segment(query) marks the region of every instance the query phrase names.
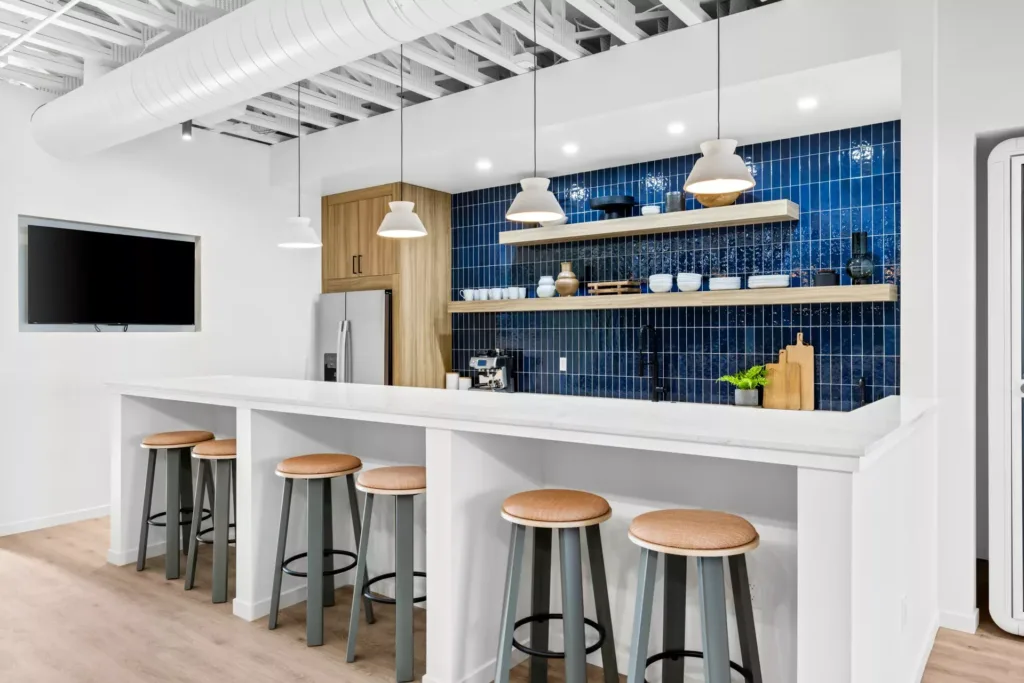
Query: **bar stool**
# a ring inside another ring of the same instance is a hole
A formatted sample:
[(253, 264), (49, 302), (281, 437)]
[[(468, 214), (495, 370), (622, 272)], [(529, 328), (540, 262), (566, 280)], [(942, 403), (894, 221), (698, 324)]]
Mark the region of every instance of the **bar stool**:
[[(565, 658), (565, 683), (586, 683), (586, 655), (601, 649), (605, 683), (618, 683), (618, 676), (607, 584), (599, 524), (611, 518), (611, 508), (604, 498), (584, 491), (553, 489), (541, 489), (514, 494), (504, 501), (501, 516), (513, 524), (512, 530), (496, 667), (495, 683), (509, 683), (512, 647), (530, 655), (530, 681), (538, 683), (547, 679), (547, 658)], [(515, 621), (526, 528), (532, 528), (534, 545), (532, 575), (531, 616)], [(562, 594), (562, 614), (550, 613), (551, 530), (558, 528)], [(585, 527), (597, 616), (596, 621), (584, 617), (580, 531)], [(549, 622), (554, 619), (563, 620), (564, 653), (547, 651)], [(529, 648), (514, 639), (514, 630), (528, 622), (531, 626), (531, 642)], [(588, 648), (585, 642), (585, 625), (597, 631), (598, 640)]]
[[(640, 560), (628, 683), (643, 683), (646, 668), (658, 660), (663, 662), (663, 680), (682, 680), (685, 657), (703, 658), (705, 680), (709, 683), (729, 683), (731, 668), (742, 674), (745, 681), (758, 683), (762, 681), (745, 554), (759, 546), (758, 532), (747, 520), (735, 515), (716, 511), (675, 509), (650, 512), (634, 518), (629, 530), (629, 539), (642, 548)], [(685, 650), (686, 571), (688, 557), (696, 557), (704, 652)], [(659, 553), (665, 554), (663, 652), (647, 657), (654, 587)], [(743, 666), (730, 662), (723, 561), (728, 557)]]
[(190, 590), (194, 587), (199, 543), (210, 543), (203, 536), (213, 531), (213, 577), (212, 600), (214, 604), (227, 602), (228, 586), (228, 546), (235, 541), (228, 536), (228, 531), (236, 525), (230, 518), (237, 518), (236, 438), (202, 442), (192, 449), (192, 457), (200, 461), (194, 496), (201, 510), (207, 496), (213, 512), (213, 527), (201, 529), (201, 516), (192, 515), (186, 567), (185, 590)]
[[(426, 595), (413, 597), (413, 577), (426, 577), (425, 572), (414, 571), (414, 519), (413, 496), (426, 492), (426, 468), (418, 466), (396, 466), (373, 469), (361, 473), (356, 487), (366, 494), (362, 522), (362, 534), (359, 546), (356, 584), (354, 589), (347, 647), (347, 662), (354, 662), (360, 603), (354, 598), (360, 594), (367, 601), (396, 605), (396, 681), (406, 683), (414, 678), (413, 669), (414, 649), (413, 604), (426, 601)], [(376, 495), (394, 496), (395, 505), (395, 571), (366, 580), (366, 569), (373, 501)], [(372, 593), (370, 589), (373, 584), (394, 577), (396, 586), (394, 599)]]
[[(194, 445), (214, 439), (214, 434), (207, 431), (190, 430), (158, 433), (147, 436), (140, 445), (148, 451), (148, 463), (136, 571), (143, 571), (146, 565), (149, 526), (166, 527), (165, 575), (168, 580), (180, 577), (180, 551), (188, 546), (188, 531), (193, 512), (191, 459), (187, 453)], [(166, 451), (166, 512), (153, 514), (151, 510), (157, 455), (160, 450)], [(210, 518), (209, 510), (201, 510), (203, 520)]]
[[(333, 548), (333, 509), (331, 479), (346, 476), (354, 535), (357, 545), (360, 538), (360, 522), (354, 475), (362, 469), (360, 458), (346, 454), (310, 454), (285, 459), (276, 467), (276, 474), (285, 479), (268, 628), (272, 630), (276, 628), (279, 614), (282, 574), (307, 578), (306, 614), (307, 618), (306, 640), (308, 646), (319, 646), (323, 644), (324, 607), (335, 605), (335, 575), (351, 570), (356, 566), (356, 553)], [(307, 552), (285, 558), (287, 534), (294, 480), (307, 480)], [(288, 565), (302, 558), (307, 558), (307, 572), (291, 569)], [(348, 557), (352, 562), (340, 568), (334, 568), (335, 555)], [(367, 604), (367, 622), (373, 623), (372, 608)], [(321, 581), (309, 580), (309, 576), (322, 577)]]

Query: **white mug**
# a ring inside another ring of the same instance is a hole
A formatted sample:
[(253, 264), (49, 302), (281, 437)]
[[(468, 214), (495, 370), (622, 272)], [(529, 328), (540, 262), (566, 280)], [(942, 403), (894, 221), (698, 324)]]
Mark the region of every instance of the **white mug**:
[(488, 290), (484, 288), (476, 289), (476, 299), (479, 300), (484, 301), (488, 300)]
[(518, 298), (522, 299), (526, 299), (527, 297), (527, 288), (525, 287), (518, 287)]
[(453, 372), (447, 372), (446, 375), (446, 390), (457, 390), (459, 387), (459, 383), (460, 377), (459, 373)]
[(510, 287), (506, 289), (506, 297), (509, 299), (519, 299), (519, 291), (517, 287)]
[(492, 300), (501, 300), (503, 297), (503, 293), (501, 288), (494, 287), (489, 290), (489, 298)]
[(475, 300), (476, 296), (475, 290), (471, 289), (465, 289), (460, 292), (462, 297), (465, 301), (471, 301)]
[(472, 379), (468, 377), (460, 377), (458, 383), (458, 390), (469, 390), (472, 385)]

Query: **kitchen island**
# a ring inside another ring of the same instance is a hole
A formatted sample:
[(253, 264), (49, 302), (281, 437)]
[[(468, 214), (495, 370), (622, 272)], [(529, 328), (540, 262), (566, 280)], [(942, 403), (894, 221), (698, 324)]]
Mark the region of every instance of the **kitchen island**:
[[(602, 528), (620, 668), (627, 667), (638, 549), (626, 539), (625, 529), (634, 515), (664, 507), (704, 507), (743, 514), (758, 527), (763, 544), (748, 557), (765, 680), (808, 683), (880, 680), (891, 648), (920, 647), (926, 659), (935, 616), (914, 608), (924, 587), (914, 581), (934, 539), (922, 502), (912, 495), (915, 478), (933, 469), (934, 427), (930, 407), (894, 396), (851, 413), (785, 411), (526, 394), (497, 394), (241, 377), (205, 377), (116, 384), (112, 456), (111, 543), (107, 561), (119, 565), (135, 562), (145, 474), (141, 439), (151, 432), (198, 428), (237, 438), (238, 504), (234, 614), (251, 621), (268, 614), (282, 483), (273, 471), (280, 459), (304, 453), (335, 451), (357, 454), (369, 468), (384, 464), (425, 464), (429, 473), (424, 515), (417, 513), (417, 567), (428, 574), (427, 683), (486, 683), (492, 679), (509, 531), (499, 512), (503, 498), (518, 491), (545, 486), (584, 489), (607, 497), (614, 515)], [(389, 518), (380, 514), (370, 558), (371, 574), (390, 570)], [(343, 504), (335, 506), (336, 547), (353, 547)], [(282, 605), (304, 600), (304, 584), (286, 582)], [(688, 613), (689, 648), (700, 648), (695, 608)], [(303, 515), (293, 515), (291, 539), (302, 543)], [(153, 530), (149, 554), (163, 553), (162, 538)]]

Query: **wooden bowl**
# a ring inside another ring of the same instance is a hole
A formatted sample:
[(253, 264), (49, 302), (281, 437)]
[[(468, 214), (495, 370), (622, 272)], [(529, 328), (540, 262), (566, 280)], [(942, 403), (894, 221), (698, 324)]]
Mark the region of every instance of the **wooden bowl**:
[(710, 208), (728, 206), (734, 204), (740, 195), (740, 192), (716, 194), (695, 194), (694, 197), (703, 207)]

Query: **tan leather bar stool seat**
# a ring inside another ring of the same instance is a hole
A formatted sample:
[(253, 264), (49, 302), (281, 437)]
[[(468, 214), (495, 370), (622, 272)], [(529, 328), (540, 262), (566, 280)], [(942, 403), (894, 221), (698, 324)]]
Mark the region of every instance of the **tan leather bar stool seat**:
[(192, 447), (200, 443), (213, 440), (215, 437), (213, 433), (207, 431), (193, 430), (175, 431), (152, 434), (146, 437), (142, 443), (142, 447), (150, 449), (187, 448)]
[(392, 466), (363, 471), (360, 475), (357, 482), (357, 487), (361, 492), (386, 495), (412, 495), (426, 492), (426, 468), (421, 466)]
[(196, 445), (193, 449), (193, 457), (200, 459), (230, 459), (236, 457), (236, 439), (218, 439), (220, 440), (205, 441)]
[(538, 489), (512, 495), (503, 502), (502, 517), (510, 522), (528, 527), (551, 528), (574, 528), (597, 525), (611, 517), (611, 509), (607, 500), (600, 496), (583, 491), (560, 489)]
[(358, 457), (346, 454), (322, 453), (324, 454), (310, 454), (288, 458), (279, 463), (276, 470), (277, 475), (285, 478), (296, 479), (328, 479), (348, 475), (359, 471), (362, 467), (362, 462)]
[(707, 510), (687, 509), (656, 510), (640, 515), (633, 520), (628, 531), (630, 540), (641, 547), (668, 554), (698, 557), (724, 557), (745, 554), (759, 545), (759, 536), (755, 528), (744, 518), (728, 513)]

